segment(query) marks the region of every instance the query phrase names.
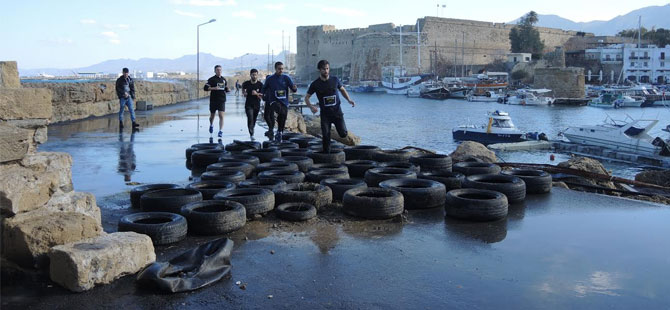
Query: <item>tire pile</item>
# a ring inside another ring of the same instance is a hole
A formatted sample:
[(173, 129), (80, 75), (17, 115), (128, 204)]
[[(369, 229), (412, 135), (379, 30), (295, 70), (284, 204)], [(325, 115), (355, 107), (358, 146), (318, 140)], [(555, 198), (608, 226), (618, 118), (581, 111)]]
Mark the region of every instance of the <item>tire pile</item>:
[(507, 216), (508, 204), (523, 201), (527, 195), (549, 193), (552, 185), (551, 175), (541, 170), (513, 170), (501, 172), (500, 167), (494, 164), (475, 162), (453, 163), (449, 155), (420, 153), (413, 150), (383, 150), (375, 146), (363, 145), (347, 147), (335, 141), (328, 153), (321, 150), (321, 139), (296, 133), (286, 133), (284, 143), (267, 142), (236, 141), (225, 146), (213, 143), (195, 144), (186, 150), (186, 165), (192, 172), (195, 181), (183, 188), (175, 184), (154, 184), (139, 186), (130, 191), (131, 206), (142, 211), (123, 217), (119, 222), (119, 231), (133, 231), (149, 235), (157, 246), (183, 240), (188, 232), (201, 235), (217, 235), (231, 232), (243, 227), (248, 218), (274, 211), (279, 218), (290, 221), (303, 221), (316, 217), (318, 210), (334, 202), (342, 202), (342, 211), (351, 216), (369, 219), (386, 219), (395, 217), (407, 210), (424, 209), (444, 207), (448, 217), (471, 221), (495, 221)]

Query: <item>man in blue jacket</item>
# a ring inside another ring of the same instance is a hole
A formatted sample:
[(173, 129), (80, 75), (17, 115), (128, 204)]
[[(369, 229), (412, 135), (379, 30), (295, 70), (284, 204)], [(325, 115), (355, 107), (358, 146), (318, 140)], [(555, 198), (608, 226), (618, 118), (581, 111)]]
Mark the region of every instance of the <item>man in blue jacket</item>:
[(282, 62), (276, 62), (274, 66), (275, 70), (275, 73), (266, 79), (261, 92), (264, 96), (266, 104), (270, 104), (270, 108), (265, 109), (270, 114), (265, 118), (268, 123), (269, 131), (268, 138), (273, 141), (273, 130), (275, 119), (275, 113), (277, 114), (276, 119), (278, 126), (276, 135), (274, 135), (274, 140), (278, 142), (282, 142), (282, 135), (287, 117), (289, 103), (288, 100), (288, 93), (290, 88), (293, 92), (297, 92), (297, 88), (296, 86), (288, 75), (283, 74), (284, 66)]
[(133, 128), (140, 127), (135, 121), (135, 116), (133, 104), (133, 100), (135, 99), (135, 90), (134, 81), (129, 75), (129, 68), (122, 68), (122, 74), (116, 81), (115, 86), (115, 90), (120, 103), (119, 118), (119, 128), (123, 130), (123, 120), (125, 107), (127, 106), (130, 113)]

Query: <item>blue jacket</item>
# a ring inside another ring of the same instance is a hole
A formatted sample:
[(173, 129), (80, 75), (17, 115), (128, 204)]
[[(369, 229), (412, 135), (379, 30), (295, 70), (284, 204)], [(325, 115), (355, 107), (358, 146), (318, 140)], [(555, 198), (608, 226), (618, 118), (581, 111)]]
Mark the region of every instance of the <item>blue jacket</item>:
[(262, 91), (264, 95), (264, 100), (269, 103), (280, 102), (288, 107), (289, 104), (288, 99), (289, 89), (293, 89), (295, 86), (290, 77), (284, 74), (280, 75), (273, 74), (267, 78), (263, 86)]

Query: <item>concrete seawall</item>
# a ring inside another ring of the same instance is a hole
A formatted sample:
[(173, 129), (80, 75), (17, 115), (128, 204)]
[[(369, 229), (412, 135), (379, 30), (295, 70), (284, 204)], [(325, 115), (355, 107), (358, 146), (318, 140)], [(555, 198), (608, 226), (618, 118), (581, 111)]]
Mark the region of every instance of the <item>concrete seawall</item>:
[[(52, 94), (52, 104), (53, 114), (50, 119), (51, 123), (75, 120), (117, 113), (119, 108), (119, 102), (115, 92), (115, 86), (114, 81), (105, 81), (101, 82), (67, 83), (22, 83), (23, 88), (37, 88), (50, 90)], [(142, 100), (152, 102), (155, 107), (188, 101), (196, 98), (196, 89), (193, 81), (159, 82), (136, 81), (136, 101)], [(201, 91), (200, 97), (208, 97), (208, 93)]]

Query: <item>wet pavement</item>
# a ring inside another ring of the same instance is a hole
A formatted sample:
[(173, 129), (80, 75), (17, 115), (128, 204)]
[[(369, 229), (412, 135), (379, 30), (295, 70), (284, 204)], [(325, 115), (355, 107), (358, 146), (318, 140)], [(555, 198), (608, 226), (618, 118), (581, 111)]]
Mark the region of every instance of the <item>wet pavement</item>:
[[(381, 221), (364, 221), (343, 215), (338, 204), (319, 211), (319, 217), (304, 223), (281, 222), (271, 214), (259, 220), (251, 221), (242, 229), (226, 236), (235, 241), (232, 276), (213, 285), (190, 293), (165, 294), (137, 287), (133, 275), (80, 294), (72, 293), (36, 275), (19, 275), (2, 270), (2, 309), (185, 309), (234, 308), (268, 309), (325, 308), (402, 309), (406, 308), (509, 309), (547, 308), (554, 309), (593, 308), (634, 309), (668, 309), (670, 305), (670, 208), (662, 205), (554, 188), (552, 194), (528, 197), (524, 203), (511, 206), (507, 219), (488, 223), (474, 223), (445, 218), (443, 209), (408, 212), (404, 218)], [(193, 102), (144, 112), (138, 118), (144, 127), (131, 141), (129, 128), (119, 142), (116, 117), (107, 117), (50, 127), (51, 150), (69, 149), (74, 159), (73, 176), (76, 191), (94, 191), (102, 211), (104, 231), (115, 232), (117, 219), (130, 212), (124, 171), (131, 170), (131, 180), (141, 182), (188, 182), (189, 171), (184, 167), (184, 149), (191, 144), (207, 141), (206, 124), (197, 132)], [(228, 104), (224, 143), (247, 136), (241, 104)], [(191, 247), (214, 238), (190, 236), (185, 240), (171, 246), (156, 247), (158, 260), (164, 261)], [(235, 285), (237, 281), (247, 285), (244, 290)]]

